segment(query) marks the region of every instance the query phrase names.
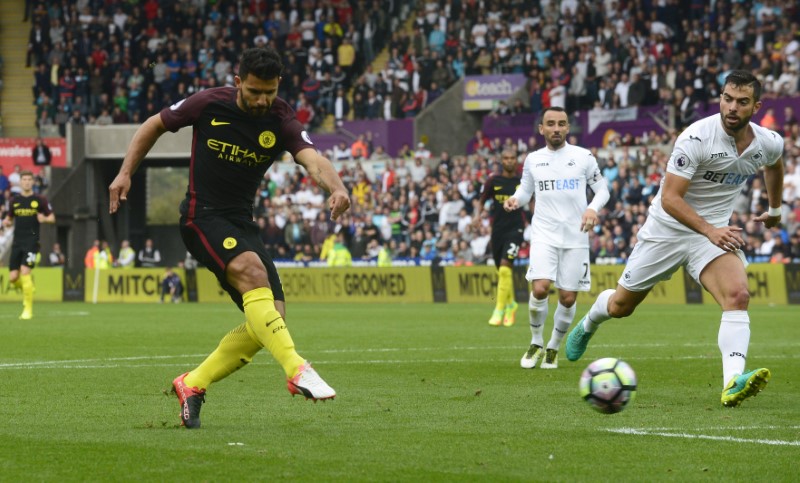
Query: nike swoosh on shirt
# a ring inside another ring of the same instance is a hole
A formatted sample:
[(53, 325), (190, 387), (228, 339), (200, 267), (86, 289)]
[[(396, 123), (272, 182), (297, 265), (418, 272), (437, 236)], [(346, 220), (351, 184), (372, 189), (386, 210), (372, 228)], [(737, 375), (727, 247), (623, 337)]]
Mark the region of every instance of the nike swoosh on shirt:
[(494, 190), (497, 191), (501, 190), (502, 188), (502, 186), (494, 186)]
[(229, 125), (230, 123), (231, 122), (218, 121), (217, 122), (215, 118), (211, 120), (211, 124), (212, 126)]

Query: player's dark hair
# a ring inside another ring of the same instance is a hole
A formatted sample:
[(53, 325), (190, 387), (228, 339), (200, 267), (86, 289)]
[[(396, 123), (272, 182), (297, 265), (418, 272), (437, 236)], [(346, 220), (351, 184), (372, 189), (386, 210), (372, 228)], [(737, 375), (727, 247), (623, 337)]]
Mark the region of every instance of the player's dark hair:
[(35, 177), (32, 171), (28, 170), (23, 170), (19, 172), (20, 177), (27, 176)]
[(731, 85), (738, 88), (749, 86), (753, 88), (753, 93), (754, 101), (759, 101), (762, 89), (761, 83), (751, 72), (744, 70), (733, 70), (726, 78), (723, 86), (723, 90), (726, 85)]
[(250, 74), (252, 74), (260, 79), (268, 80), (280, 77), (283, 70), (283, 65), (280, 55), (273, 49), (268, 47), (262, 48), (258, 47), (248, 49), (243, 52), (240, 58), (238, 75), (243, 81)]
[[(551, 111), (556, 112), (561, 112), (566, 113), (565, 109), (561, 107), (557, 106), (552, 106), (543, 110), (540, 117), (539, 124), (543, 124), (546, 113)], [(569, 118), (567, 120), (569, 123)]]

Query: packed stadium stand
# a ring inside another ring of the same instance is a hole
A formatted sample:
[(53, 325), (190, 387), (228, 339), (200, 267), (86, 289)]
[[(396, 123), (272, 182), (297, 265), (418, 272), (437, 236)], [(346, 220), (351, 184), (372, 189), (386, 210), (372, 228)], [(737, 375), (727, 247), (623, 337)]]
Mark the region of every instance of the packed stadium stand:
[[(596, 144), (586, 145), (578, 133), (570, 141), (594, 149), (611, 191), (611, 200), (601, 214), (602, 223), (592, 235), (592, 261), (615, 264), (626, 260), (664, 173), (672, 143), (682, 128), (714, 110), (725, 75), (733, 69), (751, 69), (763, 83), (765, 106), (753, 120), (785, 136), (784, 225), (770, 231), (749, 221), (751, 215), (768, 207), (761, 179), (752, 178), (731, 221), (744, 229), (748, 243), (744, 251), (752, 261), (800, 261), (800, 171), (800, 127), (797, 110), (800, 105), (800, 8), (796, 1), (731, 1), (667, 0), (657, 1), (500, 0), (380, 1), (353, 0), (217, 1), (164, 1), (66, 0), (55, 2), (19, 2), (19, 10), (2, 1), (2, 50), (0, 98), (6, 135), (64, 137), (68, 125), (138, 124), (159, 110), (202, 89), (232, 84), (238, 55), (246, 46), (271, 45), (283, 54), (286, 67), (280, 95), (295, 106), (299, 119), (313, 132), (331, 132), (348, 120), (385, 121), (418, 117), (467, 76), (516, 73), (527, 76), (523, 90), (485, 114), (481, 128), (461, 152), (432, 152), (424, 141), (389, 152), (366, 136), (357, 136), (326, 151), (352, 192), (353, 210), (335, 224), (325, 217), (324, 196), (300, 170), (270, 170), (254, 200), (263, 240), (276, 258), (312, 264), (324, 258), (339, 231), (355, 262), (375, 262), (383, 249), (398, 263), (485, 264), (489, 253), (489, 219), (471, 219), (483, 182), (497, 170), (499, 150), (511, 145), (524, 160), (525, 154), (544, 145), (534, 128), (539, 111), (549, 106), (566, 107), (574, 126), (592, 112), (636, 107), (665, 117), (662, 129), (615, 131)], [(502, 138), (491, 135), (493, 124), (530, 125), (529, 135)], [(20, 91), (18, 80), (22, 74), (28, 85)]]

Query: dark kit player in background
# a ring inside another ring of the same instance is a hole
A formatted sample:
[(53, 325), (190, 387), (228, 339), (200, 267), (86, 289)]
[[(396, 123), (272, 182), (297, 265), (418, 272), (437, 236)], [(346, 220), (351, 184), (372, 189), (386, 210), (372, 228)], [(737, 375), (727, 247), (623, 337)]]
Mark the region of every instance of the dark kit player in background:
[(134, 135), (119, 173), (110, 186), (110, 212), (115, 214), (131, 187), (131, 176), (159, 137), (167, 131), (174, 132), (185, 126), (194, 127), (188, 189), (181, 206), (180, 232), (189, 252), (213, 272), (245, 316), (245, 322), (224, 336), (216, 350), (195, 369), (175, 378), (172, 385), (181, 405), (181, 422), (188, 428), (200, 427), (199, 415), (208, 385), (226, 377), (249, 362), (262, 347), (267, 349), (283, 368), (287, 378), (289, 391), (315, 400), (332, 398), (337, 394), (296, 351), (285, 322), (285, 299), (278, 273), (259, 236), (258, 226), (253, 220), (254, 195), (267, 170), (286, 150), (330, 196), (327, 202), (334, 220), (350, 207), (349, 194), (329, 160), (319, 154), (289, 105), (277, 96), (283, 66), (279, 54), (271, 48), (251, 48), (242, 53), (234, 87), (211, 88), (197, 93), (165, 109), (145, 121)]
[(34, 285), (31, 273), (37, 261), (40, 249), (40, 223), (55, 223), (55, 217), (50, 204), (44, 196), (35, 194), (33, 190), (34, 176), (31, 171), (21, 171), (20, 176), (20, 184), (21, 192), (13, 196), (10, 200), (8, 214), (4, 221), (5, 226), (14, 226), (14, 231), (9, 264), (9, 282), (11, 286), (17, 289), (21, 288), (23, 293), (23, 311), (19, 318), (24, 320), (33, 319), (33, 301)]
[(515, 294), (512, 268), (522, 243), (526, 219), (522, 212), (508, 213), (503, 208), (503, 204), (515, 191), (520, 184), (521, 179), (518, 172), (518, 158), (515, 150), (506, 149), (501, 153), (502, 173), (489, 178), (482, 188), (479, 207), (474, 217), (475, 223), (479, 224), (481, 211), (488, 200), (491, 204), (489, 210), (491, 225), (491, 236), (490, 241), (494, 261), (498, 271), (498, 277), (495, 308), (488, 322), (492, 327), (502, 325), (508, 327), (514, 324), (518, 305), (514, 299)]

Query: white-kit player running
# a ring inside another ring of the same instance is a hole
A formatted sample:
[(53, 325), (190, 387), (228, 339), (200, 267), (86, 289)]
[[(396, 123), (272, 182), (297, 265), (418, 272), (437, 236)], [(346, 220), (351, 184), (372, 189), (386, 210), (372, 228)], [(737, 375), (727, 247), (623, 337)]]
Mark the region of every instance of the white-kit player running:
[(681, 266), (710, 293), (723, 310), (717, 343), (722, 355), (723, 377), (722, 406), (736, 407), (745, 399), (760, 392), (769, 381), (770, 370), (763, 368), (745, 372), (750, 334), (749, 299), (745, 259), (740, 248), (744, 244), (739, 227), (728, 225), (736, 199), (749, 179), (763, 167), (769, 205), (768, 211), (752, 218), (769, 228), (777, 226), (781, 219), (781, 195), (783, 180), (783, 138), (774, 132), (749, 121), (760, 107), (761, 84), (750, 72), (738, 70), (727, 75), (720, 99), (720, 113), (692, 123), (676, 140), (661, 189), (650, 208), (649, 215), (638, 235), (638, 240), (615, 290), (606, 290), (600, 294), (588, 313), (571, 332), (566, 343), (567, 358), (574, 361), (580, 358), (599, 324), (609, 319), (630, 316), (658, 281), (667, 280)]
[[(546, 147), (530, 153), (525, 160), (520, 187), (504, 204), (504, 210), (511, 211), (527, 204), (535, 194), (529, 268), (526, 277), (532, 284), (529, 306), (529, 318), (532, 336), (530, 345), (520, 362), (522, 368), (534, 368), (544, 355), (540, 368), (545, 369), (556, 369), (558, 349), (572, 322), (576, 311), (575, 302), (578, 291), (589, 291), (591, 286), (588, 232), (598, 223), (597, 211), (610, 199), (607, 184), (601, 174), (595, 157), (586, 149), (568, 144), (569, 123), (567, 113), (561, 107), (551, 107), (543, 110), (538, 132), (545, 138)], [(543, 339), (544, 325), (548, 315), (548, 295), (552, 281), (558, 289), (558, 306), (554, 314), (554, 327), (545, 351)], [(587, 205), (587, 185), (595, 193), (592, 202)]]

